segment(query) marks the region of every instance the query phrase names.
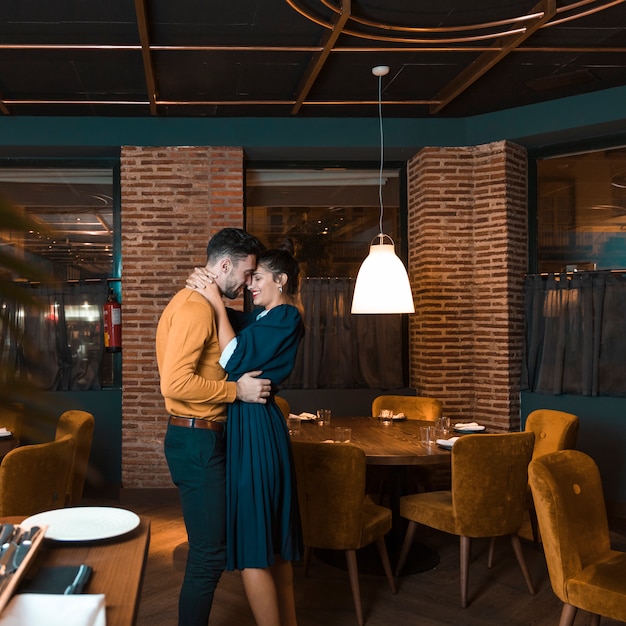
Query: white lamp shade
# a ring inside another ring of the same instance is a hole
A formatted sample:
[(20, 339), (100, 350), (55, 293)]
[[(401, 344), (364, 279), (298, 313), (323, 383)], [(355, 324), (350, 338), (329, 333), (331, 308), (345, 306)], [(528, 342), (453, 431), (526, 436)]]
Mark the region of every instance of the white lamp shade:
[(354, 314), (373, 314), (414, 313), (415, 309), (410, 284), (405, 266), (395, 252), (394, 246), (389, 244), (370, 245), (370, 251), (360, 268), (357, 276), (351, 311)]

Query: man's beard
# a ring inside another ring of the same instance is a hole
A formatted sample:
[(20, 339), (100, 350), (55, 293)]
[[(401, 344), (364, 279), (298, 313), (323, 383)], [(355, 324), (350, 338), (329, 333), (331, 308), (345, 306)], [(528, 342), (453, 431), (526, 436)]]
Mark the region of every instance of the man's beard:
[(241, 286), (236, 284), (231, 277), (227, 277), (224, 286), (221, 290), (223, 295), (227, 298), (231, 300), (237, 298), (241, 290)]

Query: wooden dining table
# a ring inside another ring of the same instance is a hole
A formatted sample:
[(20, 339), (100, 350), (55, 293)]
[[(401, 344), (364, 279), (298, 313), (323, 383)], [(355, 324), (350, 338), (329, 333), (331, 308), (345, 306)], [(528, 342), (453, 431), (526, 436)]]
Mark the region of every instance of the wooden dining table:
[[(330, 445), (344, 445), (335, 442), (335, 427), (351, 428), (351, 438), (350, 443), (359, 447), (365, 452), (367, 464), (373, 466), (389, 466), (393, 477), (389, 498), (393, 520), (391, 532), (388, 539), (388, 546), (392, 560), (399, 550), (404, 534), (405, 524), (399, 513), (399, 500), (405, 493), (407, 466), (430, 466), (450, 463), (451, 452), (433, 443), (426, 445), (420, 442), (420, 426), (435, 426), (432, 421), (408, 419), (383, 423), (376, 418), (361, 416), (352, 417), (332, 417), (330, 424), (321, 426), (314, 421), (301, 421), (300, 433), (291, 436), (291, 440), (316, 443), (326, 442)], [(411, 573), (432, 569), (438, 564), (439, 558), (437, 554), (426, 546), (416, 542), (405, 571)], [(376, 574), (379, 568), (375, 565)]]
[[(106, 626), (133, 626), (136, 622), (143, 579), (148, 553), (150, 534), (150, 518), (140, 516), (140, 523), (134, 530), (121, 536), (95, 541), (55, 541), (45, 538), (29, 565), (26, 576), (31, 576), (43, 567), (90, 565), (94, 569), (82, 593), (105, 595), (106, 617)], [(25, 518), (12, 516), (0, 518), (0, 523), (18, 524)]]
[(351, 442), (365, 451), (367, 465), (405, 466), (410, 465), (433, 465), (450, 462), (450, 451), (435, 444), (425, 445), (420, 442), (420, 426), (435, 426), (432, 421), (408, 419), (383, 423), (376, 418), (354, 416), (356, 417), (332, 417), (329, 425), (320, 426), (314, 421), (301, 421), (300, 434), (291, 436), (293, 440), (313, 442), (334, 441), (336, 427), (351, 427)]

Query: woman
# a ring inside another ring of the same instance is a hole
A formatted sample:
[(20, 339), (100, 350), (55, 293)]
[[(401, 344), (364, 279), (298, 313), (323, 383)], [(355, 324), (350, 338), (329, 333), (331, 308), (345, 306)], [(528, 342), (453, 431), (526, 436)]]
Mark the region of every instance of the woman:
[[(229, 406), (226, 435), (227, 499), (227, 570), (241, 569), (244, 588), (258, 626), (296, 626), (292, 561), (300, 558), (301, 543), (297, 499), (288, 430), (283, 415), (272, 397), (266, 404), (250, 404), (238, 401)], [(280, 248), (262, 252), (257, 259), (257, 266), (248, 287), (255, 306), (263, 309), (249, 314), (236, 313), (226, 308), (218, 289), (204, 268), (197, 268), (186, 284), (202, 294), (215, 309), (222, 355), (220, 362), (233, 381), (247, 371), (258, 370), (276, 386), (286, 379), (293, 367), (303, 328), (298, 301), (299, 265), (292, 255), (292, 247), (288, 244)]]

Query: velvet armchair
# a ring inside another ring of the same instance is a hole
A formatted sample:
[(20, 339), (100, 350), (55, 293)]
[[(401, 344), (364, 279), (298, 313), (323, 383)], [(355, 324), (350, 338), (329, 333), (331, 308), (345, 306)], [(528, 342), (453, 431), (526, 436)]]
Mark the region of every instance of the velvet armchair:
[(375, 398), (372, 402), (372, 416), (377, 417), (381, 409), (391, 409), (395, 414), (402, 413), (409, 419), (414, 419), (434, 421), (442, 415), (442, 403), (435, 398), (420, 396), (381, 395)]
[(44, 511), (64, 507), (75, 446), (75, 441), (73, 435), (67, 435), (55, 441), (18, 447), (6, 454), (0, 465), (0, 516), (29, 516)]
[[(535, 441), (533, 451), (533, 459), (545, 454), (565, 449), (574, 449), (576, 445), (579, 427), (579, 419), (576, 415), (561, 411), (549, 409), (537, 409), (528, 415), (525, 425), (525, 430), (535, 432)], [(528, 500), (528, 521), (523, 523), (518, 534), (527, 539), (532, 539), (537, 547), (539, 540), (539, 534), (537, 526), (537, 520), (529, 487)]]
[(77, 505), (82, 497), (87, 473), (95, 423), (94, 415), (85, 411), (77, 410), (70, 410), (63, 413), (58, 420), (55, 436), (57, 440), (69, 434), (75, 438), (75, 446), (67, 493), (66, 504), (70, 506)]
[(286, 420), (290, 413), (290, 406), (287, 400), (279, 395), (275, 395), (275, 401), (282, 413)]
[(572, 626), (578, 609), (586, 610), (594, 615), (593, 624), (599, 624), (599, 615), (626, 622), (626, 553), (611, 549), (609, 529), (601, 480), (597, 464), (587, 455), (577, 450), (564, 450), (537, 457), (529, 465), (529, 481), (533, 496), (552, 588), (557, 597), (564, 602), (559, 626)]
[(364, 624), (360, 592), (356, 550), (375, 542), (392, 592), (397, 593), (384, 538), (385, 534), (391, 529), (392, 517), (390, 509), (376, 505), (365, 497), (365, 478), (366, 460), (365, 453), (359, 448), (350, 444), (305, 443), (293, 441), (292, 445), (296, 472), (299, 504), (305, 549), (304, 562), (305, 576), (308, 572), (313, 548), (344, 551), (346, 558), (355, 609), (359, 626)]
[(429, 492), (403, 496), (400, 501), (400, 514), (409, 521), (406, 534), (397, 565), (396, 574), (400, 574), (414, 538), (419, 523), (460, 537), (461, 571), (460, 575), (462, 608), (467, 606), (471, 538), (509, 536), (530, 593), (535, 594), (517, 532), (525, 510), (528, 481), (527, 470), (532, 454), (534, 435), (531, 431), (513, 433), (464, 435), (454, 443), (451, 453), (451, 490)]

